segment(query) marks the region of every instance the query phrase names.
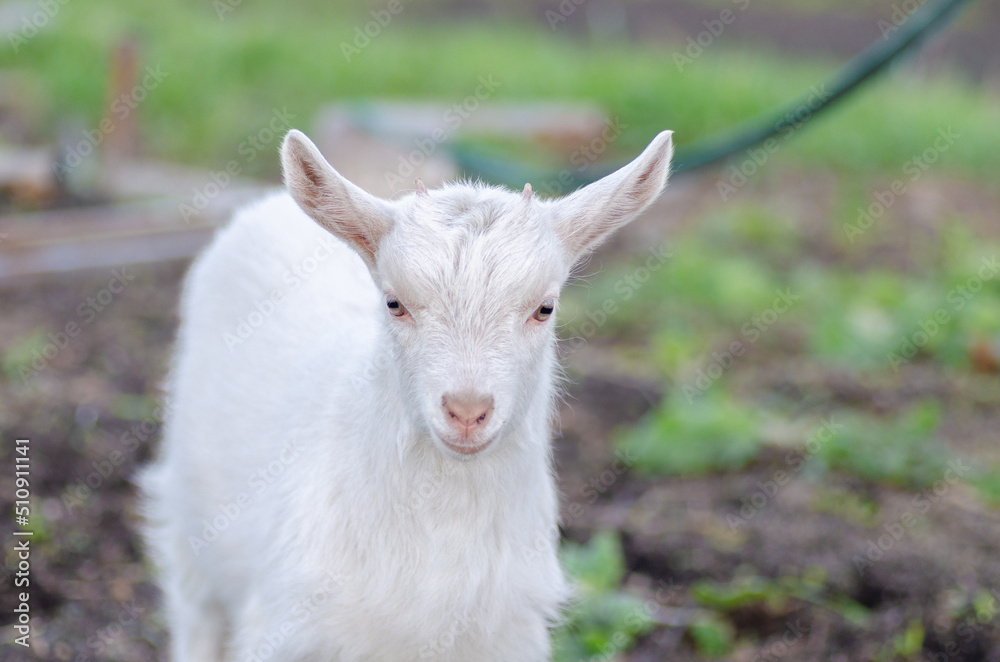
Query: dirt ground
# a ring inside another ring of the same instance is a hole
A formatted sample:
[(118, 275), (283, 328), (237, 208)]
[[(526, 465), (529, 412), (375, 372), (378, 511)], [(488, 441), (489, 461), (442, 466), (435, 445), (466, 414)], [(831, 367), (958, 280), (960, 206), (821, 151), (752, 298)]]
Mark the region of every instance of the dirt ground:
[[(1000, 516), (959, 484), (914, 494), (840, 474), (800, 472), (779, 489), (770, 482), (786, 464), (783, 452), (767, 450), (743, 472), (692, 478), (643, 478), (630, 469), (628, 457), (616, 456), (611, 440), (617, 427), (637, 422), (670, 388), (618, 366), (609, 342), (594, 339), (575, 355), (556, 448), (566, 539), (583, 542), (600, 529), (620, 530), (628, 569), (624, 586), (644, 600), (657, 625), (624, 659), (636, 662), (699, 660), (688, 626), (705, 608), (693, 595), (704, 580), (758, 587), (761, 599), (731, 600), (727, 612), (740, 642), (728, 659), (744, 662), (767, 660), (839, 661), (924, 659), (963, 662), (1000, 660), (1000, 521)], [(31, 611), (34, 621), (32, 659), (141, 661), (159, 659), (167, 636), (158, 613), (158, 597), (136, 533), (135, 494), (129, 479), (150, 456), (158, 438), (158, 407), (177, 321), (176, 306), (186, 263), (166, 263), (25, 280), (0, 287), (0, 356), (4, 357), (0, 382), (0, 467), (13, 467), (13, 438), (29, 437), (36, 534), (31, 555)], [(929, 389), (966, 397), (962, 384), (943, 383), (933, 375), (883, 395), (837, 374), (790, 377), (778, 370), (767, 388), (794, 389), (798, 378), (820, 383), (830, 397), (881, 400), (906, 397), (907, 389)], [(34, 334), (37, 341), (16, 351), (37, 353), (31, 373), (22, 375), (11, 355), (14, 343)], [(12, 509), (13, 471), (0, 472), (0, 508)], [(608, 250), (625, 253), (652, 229), (638, 226)], [(922, 650), (902, 655), (916, 622), (924, 633)], [(3, 534), (7, 556), (5, 586), (11, 586), (13, 540), (8, 527)], [(985, 406), (977, 425), (998, 429), (1000, 412)], [(9, 615), (15, 607), (15, 593), (4, 589), (0, 610)], [(870, 611), (864, 623), (851, 617), (854, 602)], [(9, 646), (2, 646), (0, 660), (26, 659)], [(699, 198), (698, 183), (691, 183), (689, 200)], [(898, 526), (919, 509), (915, 525)], [(791, 576), (798, 583), (773, 588)], [(766, 371), (766, 356), (755, 363)]]

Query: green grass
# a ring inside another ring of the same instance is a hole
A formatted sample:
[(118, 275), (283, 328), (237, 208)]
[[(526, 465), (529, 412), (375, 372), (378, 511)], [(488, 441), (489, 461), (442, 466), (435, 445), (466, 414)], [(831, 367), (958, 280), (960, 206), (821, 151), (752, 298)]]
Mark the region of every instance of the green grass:
[(557, 631), (554, 643), (554, 659), (558, 662), (583, 662), (587, 660), (605, 660), (632, 649), (638, 637), (652, 630), (651, 610), (642, 600), (619, 589), (626, 570), (622, 548), (616, 533), (605, 531), (596, 533), (585, 546), (566, 542), (561, 551), (561, 559), (568, 575), (576, 585), (577, 596), (564, 626)]
[[(911, 256), (919, 265), (907, 273), (880, 260), (863, 257), (882, 240), (865, 235), (838, 260), (817, 258), (837, 249), (838, 224), (804, 233), (789, 219), (751, 200), (729, 204), (722, 212), (711, 212), (669, 243), (670, 256), (639, 288), (621, 288), (635, 273), (635, 261), (608, 268), (584, 288), (574, 288), (563, 301), (564, 336), (586, 335), (586, 324), (608, 300), (616, 305), (598, 331), (624, 342), (623, 355), (638, 352), (645, 356), (644, 367), (668, 382), (668, 395), (641, 423), (619, 434), (620, 449), (636, 457), (635, 469), (646, 474), (690, 475), (738, 471), (757, 458), (765, 446), (788, 444), (787, 430), (816, 431), (820, 415), (832, 416), (842, 426), (807, 458), (808, 473), (845, 472), (875, 482), (917, 491), (941, 479), (951, 455), (940, 430), (943, 412), (954, 407), (930, 394), (923, 402), (900, 403), (890, 412), (873, 412), (864, 400), (855, 404), (824, 401), (822, 390), (791, 400), (754, 382), (759, 368), (780, 366), (794, 376), (845, 373), (866, 384), (890, 391), (905, 384), (912, 369), (933, 370), (944, 381), (976, 380), (970, 347), (1000, 341), (1000, 273), (983, 270), (984, 260), (1000, 254), (1000, 247), (975, 238), (959, 224), (945, 225), (929, 246), (911, 245)], [(996, 474), (982, 472), (964, 478), (988, 499), (996, 498)]]
[(620, 448), (627, 457), (634, 457), (637, 470), (649, 474), (696, 475), (719, 471), (740, 469), (757, 455), (761, 444), (761, 417), (755, 409), (731, 397), (722, 389), (715, 389), (704, 397), (697, 397), (688, 403), (682, 393), (672, 393), (638, 426), (624, 434), (620, 441)]
[(853, 415), (843, 421), (844, 427), (824, 445), (820, 454), (821, 459), (828, 467), (854, 474), (868, 480), (913, 489), (926, 488), (942, 478), (950, 456), (937, 437), (940, 415), (939, 406), (931, 400), (889, 419), (858, 415)]
[(728, 613), (754, 606), (759, 606), (772, 613), (783, 614), (794, 610), (787, 604), (793, 600), (815, 604), (837, 614), (844, 619), (862, 627), (867, 624), (868, 612), (863, 606), (842, 595), (829, 595), (826, 585), (826, 573), (820, 568), (811, 568), (802, 576), (786, 576), (770, 579), (753, 575), (738, 577), (726, 584), (703, 580), (693, 585), (691, 591), (695, 602), (704, 607)]
[(993, 466), (984, 468), (980, 467), (977, 473), (969, 479), (969, 483), (976, 489), (978, 494), (985, 500), (995, 506), (1000, 506), (1000, 466)]
[[(638, 425), (622, 433), (618, 448), (633, 460), (634, 469), (644, 474), (686, 476), (738, 471), (756, 458), (765, 446), (782, 444), (768, 432), (768, 422), (781, 420), (782, 413), (735, 397), (721, 384), (687, 402), (681, 393), (673, 391)], [(793, 478), (804, 472), (814, 476), (829, 471), (845, 472), (878, 483), (916, 490), (926, 488), (942, 478), (952, 456), (940, 442), (939, 433), (940, 410), (936, 402), (928, 401), (892, 417), (886, 417), (844, 410), (833, 414), (833, 434), (803, 438), (794, 461), (786, 460), (786, 472)], [(976, 474), (967, 480), (988, 498), (996, 494), (996, 474)], [(784, 419), (796, 429), (818, 430), (822, 425), (810, 419), (789, 417)]]
[[(614, 301), (616, 310), (601, 328), (624, 339), (644, 339), (658, 373), (681, 384), (698, 386), (715, 363), (727, 370), (734, 342), (746, 353), (765, 348), (793, 355), (818, 367), (848, 365), (864, 370), (894, 374), (913, 361), (936, 361), (961, 371), (970, 368), (969, 345), (1000, 335), (1000, 274), (983, 266), (1000, 254), (1000, 246), (972, 239), (959, 225), (946, 228), (918, 272), (905, 274), (875, 260), (863, 269), (845, 262), (831, 263), (809, 257), (806, 237), (790, 229), (789, 221), (752, 203), (732, 203), (727, 210), (701, 219), (698, 231), (678, 235), (667, 247), (672, 256), (638, 288), (621, 289), (636, 266), (630, 263), (610, 268), (585, 289), (575, 289), (564, 303), (565, 335), (572, 336), (586, 330), (588, 311), (599, 309), (602, 301)], [(835, 225), (826, 232), (839, 233)]]
[[(729, 44), (723, 39), (680, 73), (671, 54), (684, 44), (582, 43), (561, 32), (552, 33), (544, 22), (515, 22), (504, 19), (461, 23), (450, 20), (436, 9), (410, 3), (349, 63), (341, 48), (371, 16), (340, 4), (305, 0), (277, 5), (243, 2), (220, 20), (211, 3), (96, 0), (64, 5), (46, 30), (18, 48), (0, 47), (0, 67), (20, 69), (40, 82), (39, 113), (50, 136), (68, 116), (79, 116), (83, 127), (95, 127), (107, 112), (107, 66), (115, 45), (131, 35), (139, 41), (143, 63), (161, 67), (169, 75), (140, 105), (139, 118), (148, 151), (165, 158), (216, 167), (235, 157), (240, 143), (266, 125), (275, 108), (287, 108), (297, 126), (309, 128), (318, 109), (326, 102), (358, 98), (430, 98), (456, 103), (474, 91), (479, 77), (490, 75), (501, 82), (496, 99), (577, 99), (597, 103), (628, 126), (615, 148), (620, 154), (632, 154), (660, 129), (674, 128), (681, 146), (796, 98), (835, 69), (836, 63), (795, 61), (763, 54), (727, 51)], [(932, 144), (938, 128), (951, 125), (962, 135), (934, 167), (989, 178), (1000, 141), (995, 128), (996, 100), (960, 77), (917, 79), (904, 74), (870, 85), (835, 112), (821, 118), (770, 158), (853, 170), (900, 170), (906, 161)], [(275, 174), (276, 158), (251, 163), (250, 171)]]

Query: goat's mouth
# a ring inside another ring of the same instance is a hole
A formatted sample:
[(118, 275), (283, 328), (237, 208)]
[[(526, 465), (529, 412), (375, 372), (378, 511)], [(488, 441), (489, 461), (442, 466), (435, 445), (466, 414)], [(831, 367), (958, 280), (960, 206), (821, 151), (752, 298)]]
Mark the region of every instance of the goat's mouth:
[(461, 442), (451, 441), (441, 436), (442, 443), (450, 450), (457, 453), (468, 456), (476, 454), (486, 449), (493, 441), (493, 437), (487, 438), (486, 440), (477, 442), (472, 440)]

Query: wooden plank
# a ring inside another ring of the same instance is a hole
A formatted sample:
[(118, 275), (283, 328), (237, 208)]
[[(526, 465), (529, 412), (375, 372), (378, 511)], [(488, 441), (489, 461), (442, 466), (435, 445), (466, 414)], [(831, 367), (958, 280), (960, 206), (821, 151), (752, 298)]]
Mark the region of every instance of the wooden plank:
[(217, 228), (225, 224), (235, 209), (265, 194), (264, 188), (221, 193), (193, 222), (186, 222), (179, 211), (180, 201), (173, 199), (124, 205), (79, 208), (56, 212), (0, 217), (0, 282), (35, 274), (67, 272), (83, 269), (188, 258), (193, 257), (205, 246)]
[(16, 202), (24, 204), (37, 204), (55, 198), (58, 192), (52, 165), (52, 150), (47, 148), (2, 148), (0, 152), (0, 192), (8, 196)]

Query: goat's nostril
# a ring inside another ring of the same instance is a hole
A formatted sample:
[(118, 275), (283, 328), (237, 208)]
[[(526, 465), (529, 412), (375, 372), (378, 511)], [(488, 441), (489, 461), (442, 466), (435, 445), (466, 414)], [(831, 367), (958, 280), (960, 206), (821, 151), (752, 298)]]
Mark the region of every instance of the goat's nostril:
[(486, 424), (489, 419), (493, 409), (494, 403), (493, 397), (471, 392), (459, 392), (445, 395), (442, 399), (442, 407), (448, 416), (449, 423), (461, 432), (467, 434), (473, 430)]

